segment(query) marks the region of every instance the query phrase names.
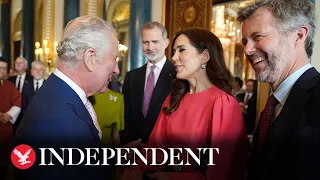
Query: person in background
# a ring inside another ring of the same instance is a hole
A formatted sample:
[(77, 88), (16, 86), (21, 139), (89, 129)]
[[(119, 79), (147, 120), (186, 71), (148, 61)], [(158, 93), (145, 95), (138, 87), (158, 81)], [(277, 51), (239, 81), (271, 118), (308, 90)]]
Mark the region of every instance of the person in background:
[(33, 61), (31, 64), (31, 72), (33, 79), (30, 83), (25, 84), (24, 88), (22, 92), (22, 97), (23, 97), (22, 101), (23, 105), (22, 112), (23, 114), (27, 108), (27, 107), (34, 95), (40, 88), (44, 83), (45, 81), (44, 77), (46, 72), (46, 68), (43, 62), (39, 61)]
[(232, 94), (235, 98), (238, 94), (244, 93), (246, 91), (242, 88), (243, 84), (243, 81), (238, 77), (234, 77), (234, 80), (232, 84)]
[(8, 65), (6, 61), (0, 56), (0, 133), (1, 131), (0, 140), (0, 179), (6, 180), (7, 169), (10, 162), (10, 156), (12, 148), (12, 138), (13, 133), (12, 132), (13, 126), (21, 110), (21, 102), (22, 100), (21, 95), (17, 89), (15, 88), (14, 84), (9, 81), (5, 79), (7, 77), (8, 69)]
[(262, 0), (240, 10), (238, 14), (238, 21), (242, 23), (242, 41), (247, 59), (251, 65), (255, 72), (257, 80), (271, 84), (270, 85), (272, 92), (268, 99), (265, 107), (261, 114), (258, 128), (255, 132), (253, 138), (253, 146), (248, 169), (248, 180), (311, 180), (320, 179), (320, 168), (319, 164), (320, 160), (320, 120), (319, 116), (320, 98), (320, 74), (310, 63), (310, 59), (313, 53), (314, 39), (316, 27), (315, 9), (313, 3), (309, 0)]
[(16, 74), (18, 74), (7, 79), (16, 85), (14, 86), (20, 91), (18, 92), (22, 93), (23, 87), (25, 84), (32, 81), (32, 76), (27, 73), (28, 65), (28, 61), (24, 58), (22, 57), (18, 57), (15, 61), (15, 66)]
[(246, 82), (246, 87), (245, 92), (237, 95), (236, 97), (239, 101), (240, 106), (242, 110), (242, 112), (244, 119), (245, 122), (247, 135), (248, 135), (252, 134), (255, 128), (256, 114), (257, 94), (255, 88), (255, 80), (251, 79), (248, 79)]

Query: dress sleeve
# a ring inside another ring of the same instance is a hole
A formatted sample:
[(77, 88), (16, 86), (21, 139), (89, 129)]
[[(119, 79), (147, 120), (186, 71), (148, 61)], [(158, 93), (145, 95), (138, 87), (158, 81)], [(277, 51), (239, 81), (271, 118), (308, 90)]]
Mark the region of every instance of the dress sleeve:
[(232, 96), (224, 95), (215, 99), (212, 112), (210, 142), (210, 148), (219, 148), (219, 154), (217, 153), (214, 154), (214, 162), (215, 166), (207, 166), (205, 173), (196, 172), (194, 173), (185, 173), (173, 172), (169, 174), (169, 179), (199, 180), (204, 179), (211, 180), (243, 180), (245, 171), (248, 148), (248, 143), (246, 135), (243, 117), (239, 106), (237, 101)]

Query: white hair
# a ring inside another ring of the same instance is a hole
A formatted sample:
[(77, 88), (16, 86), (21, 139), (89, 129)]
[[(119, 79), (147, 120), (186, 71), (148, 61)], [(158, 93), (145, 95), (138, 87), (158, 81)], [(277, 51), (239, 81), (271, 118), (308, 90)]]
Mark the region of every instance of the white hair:
[(80, 57), (81, 54), (90, 48), (93, 48), (96, 52), (97, 61), (102, 62), (103, 55), (108, 51), (110, 51), (111, 42), (110, 39), (110, 32), (115, 33), (114, 29), (109, 23), (98, 17), (89, 15), (87, 16), (82, 16), (70, 21), (65, 28), (62, 38), (60, 42), (57, 47), (58, 62), (66, 65), (71, 68), (75, 68), (78, 64), (78, 63), (82, 61), (83, 57)]
[(24, 61), (25, 69), (28, 69), (28, 63), (27, 59), (26, 59), (23, 57), (17, 57), (16, 60), (19, 59), (23, 59)]
[(40, 61), (34, 61), (31, 63), (31, 67), (34, 68), (34, 66), (39, 65), (41, 65), (45, 70), (46, 67), (44, 63)]

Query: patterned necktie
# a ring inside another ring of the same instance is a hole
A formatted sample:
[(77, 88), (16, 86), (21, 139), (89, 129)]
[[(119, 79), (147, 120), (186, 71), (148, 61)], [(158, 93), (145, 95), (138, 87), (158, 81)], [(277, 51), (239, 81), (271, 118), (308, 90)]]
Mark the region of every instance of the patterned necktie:
[(148, 76), (146, 86), (144, 93), (143, 108), (143, 113), (144, 117), (146, 117), (148, 110), (150, 102), (154, 88), (154, 70), (156, 66), (154, 64), (152, 67), (151, 65), (151, 70), (149, 75)]
[(98, 123), (96, 114), (92, 105), (90, 101), (88, 99), (85, 105), (85, 106), (90, 114), (94, 124), (96, 128), (99, 132), (99, 134), (98, 134), (101, 140), (102, 134), (100, 127)]
[(271, 119), (273, 116), (273, 115), (277, 101), (273, 94), (268, 98), (268, 99), (264, 110), (262, 111), (261, 116), (261, 122), (260, 126), (258, 142), (259, 150), (262, 150), (264, 141), (271, 121)]
[(18, 83), (16, 88), (21, 92), (20, 88), (21, 76), (19, 76), (18, 79)]

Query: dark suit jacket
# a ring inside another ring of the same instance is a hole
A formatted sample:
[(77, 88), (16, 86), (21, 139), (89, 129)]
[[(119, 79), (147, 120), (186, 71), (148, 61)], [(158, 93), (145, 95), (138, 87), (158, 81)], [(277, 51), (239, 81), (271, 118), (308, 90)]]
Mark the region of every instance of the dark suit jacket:
[(145, 144), (148, 140), (149, 136), (152, 131), (161, 109), (162, 105), (164, 101), (171, 91), (171, 82), (175, 77), (176, 73), (173, 64), (167, 60), (161, 72), (156, 85), (154, 89), (149, 107), (146, 118), (144, 118), (142, 111), (143, 104), (146, 70), (147, 64), (137, 69), (131, 71), (126, 74), (123, 90), (125, 106), (125, 126), (124, 130), (120, 131), (120, 139), (122, 144), (125, 144), (134, 140), (141, 138)]
[(292, 88), (283, 108), (278, 116), (273, 122), (267, 133), (263, 150), (259, 153), (258, 146), (258, 137), (259, 129), (255, 132), (253, 140), (253, 147), (249, 164), (248, 175), (248, 180), (311, 180), (320, 179), (320, 168), (319, 164), (320, 160), (320, 117), (319, 113), (320, 107), (320, 75), (313, 67), (304, 73), (297, 81)]
[[(255, 126), (256, 114), (257, 94), (253, 92), (252, 97), (248, 100), (247, 105), (246, 113), (243, 113), (244, 121), (245, 121), (246, 131), (247, 134), (252, 134), (254, 130)], [(240, 102), (244, 102), (245, 94), (246, 93), (241, 93), (242, 94), (238, 94), (236, 97)]]
[[(17, 128), (21, 121), (23, 117), (24, 112), (23, 110), (23, 105), (21, 110), (21, 111), (17, 119), (16, 120), (16, 121), (13, 125), (13, 134), (15, 134)], [(24, 84), (22, 89), (22, 93), (21, 93), (22, 95), (24, 91), (24, 87), (29, 84), (33, 84), (33, 77), (27, 73), (26, 74), (26, 78), (25, 76)], [(7, 79), (10, 81), (16, 86), (16, 82), (17, 76), (13, 76)], [(23, 100), (24, 101), (22, 97), (22, 106), (23, 104)]]
[[(24, 82), (24, 86), (23, 86), (24, 88), (25, 84), (28, 84), (26, 83), (32, 82), (33, 78), (32, 76), (27, 73), (26, 74), (25, 81)], [(16, 87), (16, 82), (17, 76), (11, 76), (13, 77), (9, 77), (8, 80), (11, 81)]]
[[(23, 102), (22, 107), (22, 111), (23, 113), (26, 109), (28, 105), (31, 101), (31, 100), (35, 94), (34, 87), (34, 82), (32, 79), (30, 82), (25, 84), (22, 91), (22, 98), (23, 96), (22, 104)], [(44, 85), (45, 81), (44, 79), (43, 83)]]
[[(47, 147), (58, 148), (67, 147), (76, 148), (93, 147), (95, 148), (100, 147), (100, 140), (98, 135), (98, 131), (95, 127), (88, 111), (79, 97), (69, 85), (53, 74), (52, 74), (34, 96), (27, 109), (20, 125), (17, 130), (14, 140), (14, 146), (21, 144), (29, 144), (35, 151), (37, 156), (35, 164), (30, 168), (28, 170), (18, 171), (18, 179), (38, 179), (67, 179), (101, 179), (101, 176), (108, 177), (108, 172), (105, 170), (101, 170), (107, 166), (94, 166), (90, 167), (78, 166), (39, 166), (40, 162), (40, 152), (39, 147)], [(45, 157), (49, 159), (48, 154)]]

